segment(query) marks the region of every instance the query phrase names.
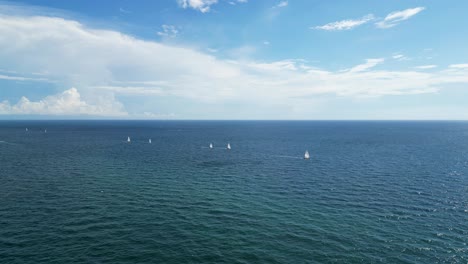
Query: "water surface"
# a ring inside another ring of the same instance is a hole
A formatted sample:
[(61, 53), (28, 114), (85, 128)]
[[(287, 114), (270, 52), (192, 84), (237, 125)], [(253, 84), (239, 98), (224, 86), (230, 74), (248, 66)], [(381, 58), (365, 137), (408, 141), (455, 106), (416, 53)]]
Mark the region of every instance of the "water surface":
[[(0, 121), (0, 259), (5, 263), (327, 263), (468, 263), (468, 122), (387, 122), (179, 121)], [(311, 153), (311, 160), (301, 159), (306, 149)], [(226, 150), (227, 141), (231, 143), (232, 150)], [(215, 149), (207, 148), (210, 142), (214, 143)], [(127, 136), (132, 137), (132, 143), (126, 143)]]

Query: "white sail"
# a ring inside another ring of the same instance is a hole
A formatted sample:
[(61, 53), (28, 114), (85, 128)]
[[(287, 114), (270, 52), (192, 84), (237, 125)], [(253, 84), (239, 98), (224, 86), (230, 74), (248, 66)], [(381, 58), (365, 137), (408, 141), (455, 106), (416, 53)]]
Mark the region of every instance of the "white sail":
[(209, 145), (210, 150), (211, 149), (213, 149), (213, 144), (211, 142)]
[(230, 151), (231, 147), (230, 143), (229, 142), (227, 145), (227, 149), (229, 149)]
[(25, 131), (28, 132), (28, 128), (26, 128)]
[(47, 133), (47, 129), (46, 130), (45, 128), (44, 133)]
[(304, 155), (304, 159), (309, 159), (310, 157), (309, 153), (306, 149), (306, 151)]
[(149, 138), (149, 144), (153, 143), (152, 142), (151, 138), (150, 140)]
[(128, 137), (127, 142), (129, 142), (130, 144), (131, 140), (130, 137)]

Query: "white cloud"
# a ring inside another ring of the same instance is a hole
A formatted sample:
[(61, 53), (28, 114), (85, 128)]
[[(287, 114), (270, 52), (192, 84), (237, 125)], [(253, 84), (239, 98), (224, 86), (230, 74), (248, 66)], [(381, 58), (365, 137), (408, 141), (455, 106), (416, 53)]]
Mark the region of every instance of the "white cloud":
[(374, 67), (379, 64), (383, 63), (385, 59), (381, 58), (376, 58), (378, 59), (368, 59), (367, 58), (366, 63), (355, 66), (348, 71), (351, 72), (360, 72), (365, 71)]
[(420, 65), (422, 66), (417, 66), (414, 68), (419, 69), (430, 69), (435, 68), (438, 66), (436, 65)]
[(400, 61), (410, 60), (409, 58), (402, 54), (397, 54), (399, 53), (395, 54), (391, 57), (394, 59)]
[(130, 14), (131, 12), (130, 11), (125, 9), (121, 7), (119, 9), (120, 12), (126, 14)]
[(254, 46), (249, 45), (245, 45), (230, 50), (229, 49), (228, 54), (233, 58), (245, 60), (252, 56), (257, 50), (258, 49)]
[(165, 25), (165, 24), (161, 26), (163, 30), (161, 32), (157, 32), (157, 36), (158, 35), (162, 37), (166, 37), (173, 38), (177, 36), (179, 32), (175, 26), (171, 25)]
[(264, 15), (264, 19), (269, 22), (271, 22), (275, 19), (281, 14), (283, 10), (286, 10), (286, 8), (284, 8), (288, 6), (288, 1), (281, 1), (274, 5), (266, 11)]
[(138, 116), (135, 118), (150, 119), (173, 119), (177, 117), (175, 113), (171, 113), (165, 114), (161, 113), (145, 112), (142, 114), (144, 115)]
[(453, 64), (448, 66), (451, 68), (465, 69), (468, 68), (468, 64)]
[[(262, 62), (249, 59), (253, 47), (246, 46), (234, 51), (229, 59), (221, 59), (208, 52), (204, 53), (191, 48), (138, 39), (115, 31), (90, 28), (72, 20), (49, 17), (0, 16), (0, 69), (18, 72), (44, 72), (62, 87), (80, 87), (80, 93), (73, 90), (35, 102), (24, 100), (14, 105), (2, 103), (2, 113), (32, 113), (34, 109), (50, 114), (69, 114), (74, 113), (104, 115), (116, 115), (125, 114), (122, 104), (116, 102), (115, 95), (125, 105), (127, 97), (144, 95), (147, 100), (162, 98), (180, 98), (187, 102), (224, 104), (231, 101), (239, 105), (264, 105), (270, 110), (279, 105), (292, 108), (319, 95), (358, 97), (372, 97), (390, 95), (406, 95), (435, 92), (448, 83), (468, 83), (468, 64), (454, 64), (447, 70), (423, 72), (419, 71), (383, 70), (384, 58), (368, 59), (362, 64), (332, 71), (311, 66), (302, 60), (286, 60)], [(131, 114), (140, 115), (144, 112), (163, 112), (179, 114), (180, 105), (154, 111), (154, 103), (141, 108), (141, 112)]]
[(217, 0), (177, 0), (179, 6), (185, 9), (187, 8), (191, 8), (199, 11), (203, 13), (206, 13), (210, 11), (210, 6), (217, 3), (219, 1)]
[(270, 71), (277, 71), (290, 70), (294, 71), (298, 70), (298, 65), (299, 61), (297, 60), (281, 60), (283, 61), (278, 61), (271, 63), (266, 63), (252, 62), (247, 64), (247, 65), (251, 70)]
[(101, 100), (99, 105), (93, 105), (83, 101), (77, 89), (74, 87), (59, 94), (46, 97), (38, 101), (30, 101), (27, 97), (22, 97), (16, 104), (12, 105), (7, 101), (0, 102), (0, 114), (29, 115), (81, 115), (104, 116), (126, 116), (127, 114), (123, 109), (122, 105), (113, 99), (104, 101)]
[(232, 5), (236, 5), (236, 3), (242, 3), (240, 4), (246, 3), (249, 1), (247, 0), (238, 0), (236, 1), (229, 1), (228, 3)]
[(397, 25), (402, 21), (406, 20), (417, 14), (425, 9), (425, 7), (415, 7), (417, 8), (412, 8), (400, 11), (393, 12), (387, 15), (383, 20), (376, 23), (377, 28), (390, 28)]
[(49, 82), (51, 81), (46, 78), (32, 78), (28, 77), (16, 76), (6, 75), (0, 74), (0, 79), (4, 80), (21, 81), (34, 81), (45, 82)]
[(12, 74), (18, 74), (18, 72), (9, 70), (0, 69), (0, 73), (1, 72)]
[(370, 14), (358, 19), (355, 20), (351, 19), (333, 22), (321, 26), (317, 26), (311, 28), (313, 29), (317, 29), (331, 31), (345, 30), (349, 30), (356, 27), (364, 24), (374, 19), (374, 15)]
[(288, 6), (288, 1), (282, 1), (280, 2), (276, 5), (272, 8), (280, 8)]
[(100, 89), (113, 92), (113, 93), (125, 95), (163, 95), (164, 93), (162, 89), (158, 87), (154, 86), (114, 86), (108, 85), (106, 86), (95, 86), (92, 88)]
[(268, 41), (263, 41), (263, 44), (266, 45), (270, 45), (270, 42)]

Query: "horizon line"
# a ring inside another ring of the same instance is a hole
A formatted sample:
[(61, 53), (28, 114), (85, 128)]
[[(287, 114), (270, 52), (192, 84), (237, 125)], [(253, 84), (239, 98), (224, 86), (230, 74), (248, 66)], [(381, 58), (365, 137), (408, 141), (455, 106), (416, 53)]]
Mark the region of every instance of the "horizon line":
[(220, 121), (224, 122), (229, 121), (272, 121), (285, 122), (292, 121), (299, 122), (303, 121), (308, 122), (328, 122), (332, 121), (353, 122), (357, 121), (384, 122), (390, 122), (394, 121), (401, 122), (435, 122), (433, 121), (442, 122), (468, 122), (468, 119), (112, 119), (108, 118), (100, 119), (0, 119), (1, 122), (6, 121), (171, 121), (169, 122), (176, 121)]

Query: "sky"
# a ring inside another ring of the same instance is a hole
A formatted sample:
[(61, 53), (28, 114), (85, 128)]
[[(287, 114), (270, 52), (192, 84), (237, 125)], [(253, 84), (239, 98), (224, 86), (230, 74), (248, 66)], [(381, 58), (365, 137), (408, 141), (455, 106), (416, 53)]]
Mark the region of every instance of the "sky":
[(365, 0), (347, 1), (287, 0), (103, 0), (99, 1), (83, 0), (44, 0), (0, 1), (0, 119), (127, 119), (304, 120), (468, 120), (468, 1), (460, 0), (403, 0), (387, 1)]

